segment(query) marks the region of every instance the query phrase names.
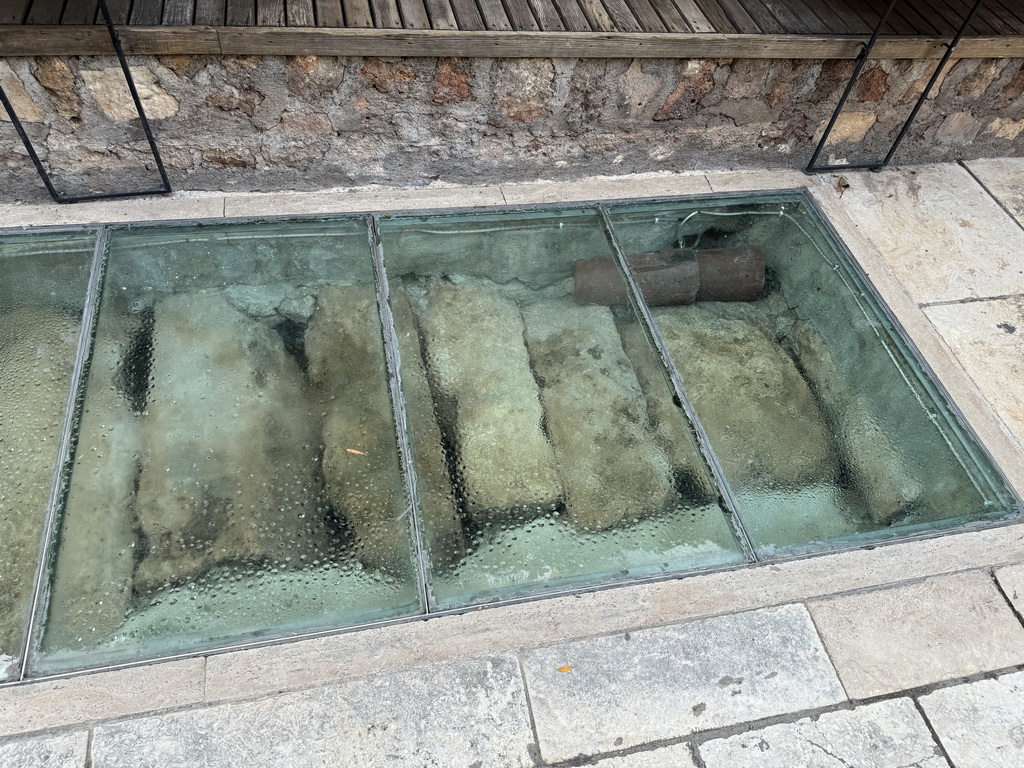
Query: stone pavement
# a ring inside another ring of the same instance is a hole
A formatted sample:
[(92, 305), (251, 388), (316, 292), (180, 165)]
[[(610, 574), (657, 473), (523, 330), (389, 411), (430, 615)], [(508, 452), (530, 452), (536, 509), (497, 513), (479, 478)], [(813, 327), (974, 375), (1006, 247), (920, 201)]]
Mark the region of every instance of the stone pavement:
[[(0, 766), (478, 766), (597, 765), (603, 768), (841, 768), (1018, 768), (1024, 762), (1024, 526), (1015, 523), (863, 549), (561, 597), (277, 644), (0, 688)], [(836, 177), (764, 172), (724, 172), (471, 189), (377, 190), (311, 195), (176, 196), (170, 200), (105, 203), (94, 207), (0, 206), (0, 225), (54, 223), (54, 215), (85, 221), (350, 210), (626, 197), (807, 186), (1015, 487), (1024, 491), (1024, 383), (1019, 375), (1024, 347), (1024, 160), (997, 160), (846, 175), (847, 188)]]

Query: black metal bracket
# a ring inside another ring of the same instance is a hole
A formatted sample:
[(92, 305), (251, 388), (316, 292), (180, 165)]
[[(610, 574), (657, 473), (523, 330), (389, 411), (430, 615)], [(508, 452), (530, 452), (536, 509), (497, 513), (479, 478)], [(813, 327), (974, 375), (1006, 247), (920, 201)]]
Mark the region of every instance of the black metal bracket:
[(888, 165), (917, 116), (965, 32), (982, 4), (983, 0), (975, 0), (973, 6), (956, 32), (950, 43), (944, 45), (946, 49), (930, 79), (883, 160), (871, 163), (817, 165), (817, 159), (827, 143), (832, 131), (887, 20), (899, 0), (890, 0), (888, 6), (882, 15), (869, 40), (863, 47), (856, 60), (854, 71), (824, 132), (804, 172), (808, 174), (832, 171), (853, 170), (867, 170), (878, 171)]
[(8, 114), (15, 129), (22, 141), (48, 192), (54, 201), (60, 203), (71, 203), (94, 200), (121, 198), (148, 195), (167, 194), (172, 191), (150, 124), (145, 114), (136, 86), (105, 0), (98, 0), (99, 8), (103, 16), (105, 24), (137, 111), (161, 180), (160, 188), (79, 195), (68, 195), (58, 192), (54, 186), (47, 171), (37, 154), (31, 141), (6, 94), (0, 85), (0, 102)]

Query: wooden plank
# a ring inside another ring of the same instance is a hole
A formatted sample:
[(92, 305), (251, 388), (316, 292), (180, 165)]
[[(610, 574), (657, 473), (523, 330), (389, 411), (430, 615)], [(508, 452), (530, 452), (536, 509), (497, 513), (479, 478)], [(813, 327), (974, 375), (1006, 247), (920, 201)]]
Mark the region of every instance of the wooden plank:
[(165, 0), (162, 15), (162, 24), (165, 26), (190, 26), (194, 20), (194, 0)]
[(1024, 33), (1024, 7), (1014, 0), (990, 0), (985, 6), (990, 6), (997, 15), (1008, 25), (1013, 29), (1015, 35)]
[(863, 30), (851, 28), (844, 16), (839, 13), (838, 9), (844, 6), (843, 0), (836, 0), (836, 2), (823, 2), (823, 0), (803, 0), (805, 6), (816, 15), (821, 24), (820, 30), (825, 33), (838, 34), (854, 34)]
[(807, 22), (802, 19), (790, 9), (784, 0), (761, 0), (761, 2), (771, 13), (782, 27), (785, 33), (794, 34), (811, 34), (813, 31)]
[(0, 18), (6, 18), (5, 23), (21, 23), (23, 17), (28, 24), (59, 24), (65, 0), (34, 0), (28, 11), (27, 17), (20, 15), (27, 9), (23, 8), (18, 13), (18, 19), (6, 17), (7, 8), (0, 9)]
[(404, 28), (409, 29), (426, 30), (430, 29), (430, 21), (423, 0), (398, 0)]
[(98, 0), (68, 0), (61, 19), (61, 24), (69, 24), (73, 25), (88, 24), (94, 24), (98, 11)]
[(425, 0), (425, 5), (431, 24), (431, 28), (435, 30), (457, 30), (458, 28), (455, 16), (449, 0)]
[(315, 0), (315, 8), (317, 25), (321, 27), (340, 27), (344, 26), (344, 17), (340, 0)]
[(197, 0), (196, 3), (194, 23), (199, 25), (208, 26), (223, 26), (226, 22), (226, 0)]
[(255, 7), (255, 0), (227, 0), (226, 5), (226, 22), (228, 26), (252, 26), (256, 24)]
[[(131, 4), (131, 0), (107, 0), (107, 9), (110, 14), (112, 23), (116, 25), (123, 25), (127, 24), (130, 17)], [(98, 24), (104, 23), (102, 14), (98, 12), (96, 20)], [(223, 23), (223, 17), (216, 22), (218, 25)]]
[(531, 8), (526, 0), (505, 0), (505, 6), (514, 31), (539, 31), (539, 26), (534, 18)]
[(665, 26), (667, 32), (681, 33), (692, 32), (684, 17), (672, 0), (651, 0), (651, 4), (660, 17)]
[(281, 27), (286, 26), (286, 16), (284, 0), (255, 0), (256, 4), (256, 26)]
[(372, 13), (368, 0), (342, 0), (342, 4), (344, 15), (345, 27), (352, 28), (374, 28)]
[(485, 29), (493, 31), (508, 31), (512, 29), (510, 21), (500, 0), (478, 0), (478, 4), (485, 24)]
[(588, 19), (592, 30), (606, 32), (614, 32), (616, 28), (614, 23), (607, 11), (599, 0), (580, 0), (581, 7)]
[(641, 31), (655, 33), (668, 31), (660, 17), (651, 4), (650, 0), (625, 0), (627, 6), (640, 24)]
[(726, 34), (735, 33), (737, 30), (728, 17), (721, 4), (716, 0), (694, 0), (713, 28), (716, 33)]
[(584, 32), (591, 31), (590, 24), (578, 0), (558, 0), (558, 5), (566, 30), (572, 32)]
[(152, 26), (159, 25), (162, 17), (162, 8), (163, 4), (162, 0), (134, 0), (129, 21), (130, 25), (147, 26)]
[(688, 25), (696, 33), (714, 33), (716, 30), (694, 1), (695, 0), (675, 0), (675, 1)]
[[(1013, 34), (1013, 29), (1006, 24), (1003, 19), (994, 13), (989, 3), (983, 2), (973, 20), (968, 33), (987, 35), (994, 34)], [(962, 21), (970, 11), (972, 4), (964, 0), (946, 0), (946, 2)]]
[(286, 5), (286, 22), (289, 27), (312, 27), (316, 25), (313, 4), (313, 0), (287, 0)]
[(538, 23), (540, 30), (548, 32), (564, 31), (565, 29), (558, 11), (551, 0), (529, 0), (529, 4)]
[[(112, 55), (114, 51), (107, 30), (102, 25), (19, 25), (15, 26), (0, 26), (0, 56)], [(219, 31), (232, 28), (193, 27), (179, 28), (156, 27), (126, 27), (118, 31), (125, 53), (136, 55), (221, 54)]]
[[(452, 8), (455, 15), (458, 28), (464, 30), (485, 30), (486, 28), (483, 18), (477, 5), (475, 0), (451, 0)], [(559, 23), (559, 29), (561, 29), (560, 22)], [(557, 11), (555, 15), (557, 20)], [(550, 4), (550, 0), (546, 1)]]
[(30, 11), (29, 6), (32, 0), (9, 0), (0, 5), (0, 24), (5, 25), (12, 24), (21, 24), (26, 18)]
[(823, 0), (819, 0), (819, 5), (827, 5), (835, 15), (838, 16), (847, 32), (851, 34), (869, 34), (873, 31), (874, 25), (869, 25), (849, 0), (837, 0), (837, 2), (826, 4)]
[(630, 33), (643, 32), (642, 27), (630, 10), (625, 0), (603, 0), (603, 3), (614, 23), (616, 31)]
[(763, 31), (738, 0), (718, 0), (718, 2), (727, 14), (731, 22), (737, 33), (744, 34), (761, 34)]
[(785, 31), (783, 27), (763, 4), (761, 0), (740, 0), (743, 7), (755, 21), (764, 34), (783, 34)]

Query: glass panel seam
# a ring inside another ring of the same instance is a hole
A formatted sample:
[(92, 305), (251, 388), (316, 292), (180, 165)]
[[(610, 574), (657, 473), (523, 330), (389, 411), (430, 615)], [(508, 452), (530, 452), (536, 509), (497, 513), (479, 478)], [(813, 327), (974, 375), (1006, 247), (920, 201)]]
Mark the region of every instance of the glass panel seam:
[(689, 398), (682, 377), (672, 359), (665, 342), (658, 330), (652, 314), (626, 258), (612, 225), (608, 211), (603, 204), (596, 207), (600, 213), (607, 237), (620, 271), (623, 275), (631, 302), (637, 310), (644, 328), (654, 343), (663, 366), (668, 373), (675, 394), (687, 420), (697, 439), (697, 447), (711, 472), (712, 480), (719, 492), (721, 500), (744, 554), (749, 561), (756, 563), (759, 559), (739, 514), (735, 497), (716, 454)]
[(408, 426), (407, 407), (401, 382), (400, 355), (397, 336), (389, 302), (389, 286), (384, 260), (384, 251), (379, 231), (379, 213), (367, 217), (368, 234), (373, 260), (377, 303), (382, 328), (389, 386), (403, 475), (407, 492), (407, 506), (401, 517), (410, 516), (413, 545), (415, 549), (419, 589), (424, 612), (430, 614), (432, 606), (429, 596), (427, 555), (422, 541), (419, 514), (418, 481), (413, 459)]
[(71, 463), (75, 424), (93, 344), (93, 334), (101, 292), (108, 241), (107, 227), (100, 225), (96, 229), (96, 239), (81, 321), (80, 330), (51, 487), (45, 517), (33, 587), (33, 599), (23, 639), (19, 680), (25, 679), (31, 658), (41, 640), (42, 617), (48, 607), (49, 581), (48, 574), (53, 546), (59, 527), (59, 509), (63, 501), (65, 480)]

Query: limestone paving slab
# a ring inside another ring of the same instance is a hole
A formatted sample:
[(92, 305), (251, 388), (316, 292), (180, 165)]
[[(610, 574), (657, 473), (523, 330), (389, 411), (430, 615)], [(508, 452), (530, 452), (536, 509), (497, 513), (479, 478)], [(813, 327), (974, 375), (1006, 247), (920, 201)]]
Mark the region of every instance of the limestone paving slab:
[(799, 171), (788, 169), (766, 169), (759, 170), (711, 171), (706, 176), (713, 192), (718, 193), (792, 189), (807, 187), (817, 183), (819, 177), (807, 175)]
[(229, 217), (325, 214), (364, 211), (383, 211), (490, 206), (500, 206), (506, 203), (498, 186), (480, 186), (482, 187), (358, 188), (301, 193), (234, 194), (225, 197), (225, 215)]
[(594, 768), (697, 768), (693, 760), (690, 745), (686, 743), (678, 744), (628, 755), (605, 758), (593, 763)]
[(855, 699), (863, 699), (1024, 663), (1024, 630), (987, 573), (973, 572), (929, 579), (921, 582), (813, 601), (807, 605), (849, 696)]
[(0, 766), (7, 768), (86, 768), (88, 756), (88, 732), (83, 730), (74, 732), (15, 741), (0, 745)]
[(530, 750), (533, 740), (519, 664), (513, 656), (497, 655), (482, 659), (427, 666), (323, 688), (121, 722), (94, 728), (92, 758), (95, 768), (161, 768), (198, 765), (214, 768), (233, 766), (431, 766), (454, 768), (461, 766), (533, 766)]
[(0, 205), (0, 227), (85, 225), (95, 223), (120, 223), (138, 221), (174, 220), (220, 218), (224, 215), (224, 196), (220, 194), (200, 194), (178, 193), (173, 195), (86, 202), (73, 204), (58, 204)]
[(1010, 601), (1018, 613), (1024, 613), (1024, 562), (997, 569), (994, 574), (1005, 595)]
[(604, 635), (619, 631), (784, 604), (849, 590), (866, 588), (969, 569), (1024, 561), (1024, 526), (1016, 524), (809, 558), (670, 580), (478, 610), (369, 630), (343, 633), (213, 655), (206, 660), (206, 700), (213, 702), (250, 697), (369, 675), (380, 671)]
[(503, 185), (501, 189), (508, 205), (538, 204), (598, 200), (611, 200), (638, 197), (658, 197), (706, 194), (712, 191), (703, 173), (679, 174), (659, 174), (654, 173), (607, 177), (593, 177), (579, 181), (557, 182), (553, 181)]
[(197, 703), (203, 700), (204, 658), (195, 658), (27, 684), (0, 689), (0, 736), (37, 731), (49, 728), (127, 716)]
[(542, 757), (549, 761), (567, 760), (580, 755), (611, 751), (767, 717), (831, 704), (844, 700), (844, 693), (804, 607), (790, 605), (551, 646), (527, 653), (524, 666)]
[(977, 177), (1002, 205), (1006, 207), (1021, 225), (1024, 226), (1024, 158), (998, 158), (973, 160), (965, 163), (971, 172)]
[(964, 168), (951, 163), (846, 175), (849, 186), (844, 189), (840, 202), (863, 232), (876, 244), (916, 302), (923, 303), (1005, 295), (1024, 292), (1024, 270), (1015, 255), (1024, 252), (1024, 231)]
[(1007, 384), (1023, 381), (1024, 372), (1024, 296), (1012, 298), (926, 307), (925, 313), (1020, 445), (1024, 445), (1024, 388)]
[(1024, 765), (1024, 673), (1018, 672), (999, 677), (938, 690), (919, 699), (921, 705), (951, 761), (959, 768), (1006, 768)]
[(854, 765), (858, 768), (950, 768), (911, 699), (904, 698), (886, 701), (845, 711), (825, 713), (815, 718), (804, 718), (794, 723), (776, 725), (723, 739), (708, 741), (698, 747), (706, 768), (849, 768)]

